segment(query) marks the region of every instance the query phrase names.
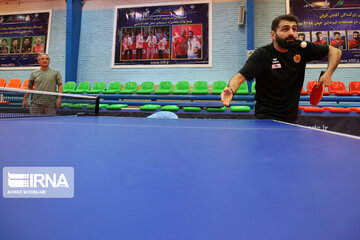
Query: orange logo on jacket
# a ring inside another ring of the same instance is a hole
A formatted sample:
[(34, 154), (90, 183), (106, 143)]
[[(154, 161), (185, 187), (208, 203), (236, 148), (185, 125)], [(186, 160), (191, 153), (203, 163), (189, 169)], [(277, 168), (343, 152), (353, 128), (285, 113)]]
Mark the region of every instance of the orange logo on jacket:
[(301, 60), (301, 55), (300, 54), (296, 54), (293, 58), (294, 62), (299, 63)]

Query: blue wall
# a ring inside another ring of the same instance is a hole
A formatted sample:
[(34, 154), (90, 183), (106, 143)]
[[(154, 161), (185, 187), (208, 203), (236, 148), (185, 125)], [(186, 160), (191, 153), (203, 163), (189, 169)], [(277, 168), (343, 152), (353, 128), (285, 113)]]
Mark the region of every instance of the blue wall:
[(217, 80), (227, 80), (239, 70), (240, 66), (244, 63), (246, 56), (246, 30), (244, 26), (240, 27), (237, 23), (238, 19), (238, 8), (241, 3), (233, 2), (228, 3), (213, 3), (213, 68), (165, 68), (151, 69), (145, 68), (141, 69), (111, 69), (111, 60), (113, 36), (113, 29), (114, 9), (94, 11), (83, 11), (82, 28), (80, 40), (79, 64), (78, 77), (78, 81), (90, 81), (92, 82), (102, 80), (106, 82), (117, 81), (125, 82), (130, 81), (136, 81), (140, 83), (144, 81), (153, 81), (158, 84), (160, 81), (169, 80), (175, 82), (181, 80), (186, 80), (192, 82), (199, 80), (207, 80), (209, 83)]

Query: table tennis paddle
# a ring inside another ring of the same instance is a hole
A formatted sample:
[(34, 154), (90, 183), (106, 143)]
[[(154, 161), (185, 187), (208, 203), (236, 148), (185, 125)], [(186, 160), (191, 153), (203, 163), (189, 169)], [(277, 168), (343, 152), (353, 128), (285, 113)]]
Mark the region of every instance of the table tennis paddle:
[[(322, 82), (318, 87), (314, 86), (312, 89), (310, 97), (310, 103), (313, 105), (317, 105), (321, 100), (323, 96), (325, 89), (325, 87)], [(321, 71), (319, 78), (319, 81), (321, 77), (325, 72), (325, 71)]]

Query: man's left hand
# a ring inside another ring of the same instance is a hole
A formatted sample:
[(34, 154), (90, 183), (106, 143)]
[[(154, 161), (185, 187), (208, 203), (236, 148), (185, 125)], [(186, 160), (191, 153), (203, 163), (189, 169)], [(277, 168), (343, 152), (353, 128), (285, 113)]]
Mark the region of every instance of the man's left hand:
[(56, 107), (59, 108), (61, 107), (61, 102), (62, 104), (61, 99), (57, 99), (56, 102)]

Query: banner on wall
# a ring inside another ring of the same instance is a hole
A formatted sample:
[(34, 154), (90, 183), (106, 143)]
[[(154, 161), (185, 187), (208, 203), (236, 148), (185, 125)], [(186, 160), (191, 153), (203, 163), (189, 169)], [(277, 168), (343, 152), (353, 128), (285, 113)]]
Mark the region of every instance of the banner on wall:
[(142, 6), (137, 5), (116, 7), (115, 12), (113, 53), (112, 68), (153, 67), (211, 67), (211, 2), (197, 2), (195, 3), (158, 5)]
[[(287, 11), (292, 13), (299, 18), (298, 31), (297, 35), (298, 39), (312, 42), (318, 44), (327, 44), (342, 50), (342, 56), (340, 64), (341, 67), (360, 67), (360, 40), (359, 36), (360, 28), (360, 0), (305, 0), (287, 0)], [(310, 66), (315, 67), (320, 64), (328, 62), (326, 58), (319, 61), (313, 61)]]
[(0, 39), (1, 43), (0, 48), (0, 70), (12, 70), (33, 68), (39, 66), (37, 59), (37, 55), (42, 52), (47, 52), (51, 21), (51, 9), (43, 12), (19, 13), (0, 15)]

